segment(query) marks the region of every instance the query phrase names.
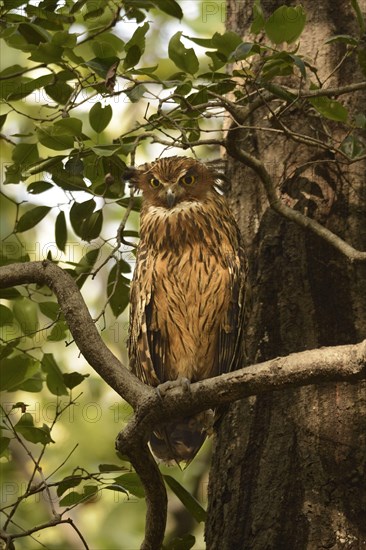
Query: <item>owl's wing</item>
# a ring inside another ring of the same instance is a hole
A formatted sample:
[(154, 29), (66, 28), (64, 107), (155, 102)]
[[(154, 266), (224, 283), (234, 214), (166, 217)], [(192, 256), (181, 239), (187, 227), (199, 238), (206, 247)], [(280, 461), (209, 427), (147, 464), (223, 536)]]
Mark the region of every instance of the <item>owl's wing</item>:
[(245, 294), (244, 294), (246, 274), (246, 260), (244, 252), (241, 247), (236, 255), (232, 255), (227, 258), (229, 274), (230, 298), (224, 319), (219, 329), (217, 344), (216, 363), (214, 367), (214, 375), (219, 375), (242, 367), (243, 355), (243, 336), (245, 321)]
[(161, 380), (154, 367), (162, 363), (151, 356), (152, 345), (150, 328), (152, 315), (153, 290), (154, 259), (147, 252), (144, 246), (140, 243), (133, 280), (131, 284), (130, 299), (130, 326), (128, 344), (131, 371), (140, 379), (148, 385), (157, 386)]

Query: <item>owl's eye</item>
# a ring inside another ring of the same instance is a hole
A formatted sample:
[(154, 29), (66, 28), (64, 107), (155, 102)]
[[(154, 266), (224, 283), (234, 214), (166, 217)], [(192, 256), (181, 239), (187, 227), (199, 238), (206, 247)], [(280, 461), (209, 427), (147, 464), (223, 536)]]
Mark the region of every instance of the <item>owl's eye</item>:
[(160, 186), (160, 182), (157, 178), (153, 177), (150, 180), (150, 185), (155, 189), (159, 187)]
[(193, 185), (195, 181), (195, 177), (192, 175), (185, 175), (180, 179), (180, 183), (185, 184), (183, 185), (189, 186)]

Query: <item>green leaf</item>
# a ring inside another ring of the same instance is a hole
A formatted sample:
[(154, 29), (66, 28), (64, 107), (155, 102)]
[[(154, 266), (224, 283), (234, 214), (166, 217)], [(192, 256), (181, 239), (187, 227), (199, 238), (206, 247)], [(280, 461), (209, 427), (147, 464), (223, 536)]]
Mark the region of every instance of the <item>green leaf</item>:
[(14, 357), (3, 359), (0, 364), (1, 382), (1, 389), (5, 391), (13, 391), (17, 390), (20, 384), (34, 376), (40, 369), (40, 362), (24, 355), (18, 355)]
[(250, 33), (257, 34), (264, 28), (265, 22), (264, 14), (260, 3), (260, 0), (255, 0), (253, 6), (253, 21), (250, 29)]
[(63, 52), (63, 48), (52, 43), (48, 43), (44, 44), (42, 42), (37, 48), (33, 50), (29, 58), (34, 61), (46, 64), (55, 63), (59, 63), (62, 59)]
[(57, 31), (52, 37), (52, 43), (57, 46), (62, 46), (63, 48), (67, 47), (69, 48), (73, 48), (76, 46), (77, 40), (77, 34), (70, 33), (66, 31)]
[(24, 213), (19, 219), (17, 223), (15, 228), (16, 232), (20, 233), (28, 230), (32, 228), (38, 224), (49, 212), (52, 208), (45, 206), (38, 206)]
[(135, 66), (139, 61), (145, 49), (145, 36), (149, 28), (149, 23), (145, 23), (136, 29), (131, 38), (125, 45), (125, 49), (127, 53), (123, 63), (125, 69)]
[[(339, 102), (333, 99), (326, 97), (315, 97), (308, 100), (318, 112), (324, 117), (335, 121), (346, 122), (348, 118), (348, 110)], [(310, 88), (314, 89), (313, 87)]]
[(122, 275), (123, 271), (123, 262), (119, 262), (113, 266), (108, 276), (107, 289), (107, 293), (109, 304), (116, 318), (125, 310), (129, 302), (129, 281)]
[(43, 302), (39, 302), (39, 309), (41, 310), (42, 314), (46, 316), (52, 320), (56, 320), (60, 315), (61, 312), (59, 304), (56, 302), (47, 301)]
[(88, 236), (88, 232), (93, 230), (93, 225), (87, 225), (90, 220), (96, 206), (94, 199), (89, 200), (81, 203), (74, 202), (70, 210), (70, 221), (73, 229), (78, 236), (85, 240)]
[(213, 45), (217, 48), (218, 52), (222, 54), (227, 58), (231, 55), (242, 42), (241, 37), (236, 33), (232, 31), (228, 31), (223, 34), (217, 33), (214, 34), (212, 39)]
[(33, 175), (50, 169), (54, 166), (60, 164), (60, 162), (64, 159), (64, 155), (55, 155), (57, 156), (48, 157), (47, 159), (43, 159), (39, 161), (28, 167), (27, 172), (28, 175)]
[(73, 88), (65, 82), (59, 79), (57, 79), (55, 83), (44, 87), (46, 94), (57, 103), (61, 105), (65, 105), (73, 92)]
[(28, 43), (32, 44), (37, 45), (43, 42), (47, 42), (50, 38), (49, 33), (37, 25), (29, 23), (21, 23), (18, 27), (20, 34), (25, 38)]
[(45, 181), (37, 181), (28, 185), (27, 190), (28, 193), (33, 194), (40, 194), (52, 188), (54, 186), (50, 183)]
[(18, 100), (23, 98), (27, 96), (36, 90), (44, 87), (54, 81), (54, 74), (48, 74), (21, 84), (21, 85), (12, 92), (7, 98), (10, 101)]
[(129, 493), (139, 498), (145, 498), (145, 491), (142, 483), (139, 477), (136, 473), (126, 473), (118, 477), (114, 480), (114, 484), (120, 487)]
[(365, 152), (365, 147), (363, 143), (354, 135), (349, 135), (342, 143), (340, 148), (349, 158), (354, 159), (364, 154)]
[(41, 144), (50, 149), (59, 151), (60, 150), (65, 150), (73, 148), (74, 144), (74, 137), (65, 133), (61, 133), (52, 127), (48, 127), (44, 126), (44, 127), (37, 128), (37, 135), (39, 140)]
[(137, 103), (144, 95), (148, 90), (147, 89), (143, 84), (138, 84), (136, 85), (132, 85), (132, 87), (128, 89), (128, 88), (124, 90), (125, 94), (132, 103)]
[(52, 354), (45, 353), (43, 356), (41, 363), (42, 369), (46, 374), (46, 381), (49, 391), (53, 394), (58, 396), (63, 395), (68, 395), (69, 393), (63, 379), (63, 374), (57, 364)]
[(114, 56), (110, 58), (101, 58), (97, 57), (85, 63), (85, 65), (89, 67), (95, 71), (98, 75), (105, 79), (111, 67), (120, 61), (119, 57)]
[(89, 374), (83, 375), (77, 372), (73, 372), (71, 373), (64, 373), (63, 376), (64, 381), (67, 388), (72, 389), (77, 386), (81, 384), (88, 376), (89, 378)]
[(44, 445), (49, 443), (54, 442), (51, 437), (49, 429), (44, 423), (42, 428), (36, 427), (34, 425), (33, 416), (29, 413), (24, 413), (21, 417), (17, 424), (14, 427), (15, 431), (20, 434), (28, 441), (35, 443), (40, 443)]
[(13, 306), (13, 314), (19, 325), (21, 330), (25, 335), (34, 333), (38, 328), (38, 307), (36, 303), (29, 299), (25, 297), (20, 298), (15, 300)]
[(358, 44), (358, 40), (353, 37), (354, 36), (348, 35), (335, 35), (324, 42), (324, 44), (339, 42), (352, 45), (356, 45)]
[(155, 4), (160, 10), (169, 15), (175, 17), (180, 20), (183, 18), (183, 12), (181, 8), (178, 3), (174, 0), (152, 0), (153, 4)]
[(99, 472), (103, 473), (116, 471), (120, 471), (124, 468), (120, 466), (122, 465), (108, 464), (99, 464), (98, 467)]
[(97, 248), (88, 252), (83, 256), (78, 264), (75, 268), (75, 274), (77, 277), (76, 283), (80, 289), (84, 283), (89, 275), (98, 257), (99, 253), (99, 249)]
[(59, 120), (55, 122), (54, 127), (60, 132), (62, 132), (71, 136), (80, 137), (82, 136), (82, 122), (80, 119), (73, 117), (68, 117)]
[(17, 298), (21, 296), (20, 292), (17, 289), (13, 288), (3, 288), (5, 289), (0, 289), (0, 298), (9, 300), (7, 299), (13, 300), (11, 299)]
[(66, 322), (64, 321), (59, 321), (54, 324), (50, 333), (47, 337), (47, 340), (56, 342), (61, 341), (66, 341), (69, 335), (68, 326)]
[(37, 144), (19, 143), (14, 148), (12, 152), (12, 157), (13, 161), (21, 166), (26, 166), (31, 164), (39, 160), (39, 157)]
[(43, 388), (43, 378), (41, 373), (37, 371), (32, 377), (28, 379), (23, 381), (17, 388), (17, 390), (28, 392), (39, 393)]
[(2, 114), (4, 115), (0, 115), (0, 130), (1, 130), (5, 123), (7, 116), (7, 114)]
[(92, 128), (95, 132), (100, 133), (107, 127), (112, 118), (113, 113), (112, 108), (109, 104), (102, 108), (101, 102), (96, 102), (98, 103), (94, 104), (89, 113), (89, 121)]
[(63, 211), (60, 211), (56, 219), (55, 228), (55, 239), (57, 246), (61, 251), (65, 252), (65, 249), (67, 241), (67, 231), (66, 220), (65, 215)]
[(80, 235), (82, 239), (89, 242), (99, 237), (103, 224), (103, 213), (102, 209), (101, 209), (93, 213), (92, 213), (90, 217), (83, 222), (81, 229), (81, 235)]
[(12, 440), (9, 438), (0, 436), (0, 457), (5, 456), (7, 450), (10, 442)]
[(58, 120), (54, 125), (50, 126), (43, 125), (37, 128), (37, 133), (39, 141), (45, 146), (51, 149), (58, 150), (72, 149), (76, 137), (82, 137), (82, 121), (73, 117)]
[(11, 310), (5, 306), (1, 304), (0, 305), (0, 326), (11, 325), (12, 325), (13, 321), (13, 314)]
[(85, 495), (73, 491), (69, 493), (64, 497), (64, 498), (59, 501), (59, 506), (65, 506), (63, 507), (69, 506), (73, 506), (85, 500)]
[(194, 545), (196, 541), (195, 537), (191, 534), (187, 534), (180, 537), (175, 538), (168, 543), (163, 545), (163, 550), (190, 550)]
[(60, 506), (72, 506), (80, 502), (84, 502), (93, 497), (98, 491), (98, 487), (95, 485), (85, 485), (83, 489), (83, 494), (75, 492), (71, 492), (64, 497), (59, 503)]
[(181, 39), (182, 33), (183, 32), (179, 31), (171, 38), (169, 43), (168, 50), (169, 57), (175, 64), (181, 70), (190, 74), (194, 74), (198, 71), (199, 67), (199, 63), (196, 54), (192, 48), (187, 48), (182, 44)]
[(358, 0), (351, 0), (351, 5), (354, 10), (356, 14), (357, 21), (360, 29), (360, 33), (361, 35), (365, 33), (366, 28), (365, 21), (362, 11), (359, 5)]
[(191, 514), (197, 522), (205, 522), (207, 513), (197, 500), (176, 480), (172, 476), (168, 475), (164, 475), (164, 480), (168, 486), (180, 500), (182, 503)]
[(60, 481), (57, 487), (57, 494), (59, 498), (65, 491), (69, 489), (77, 486), (81, 483), (82, 479), (83, 478), (79, 475), (74, 475), (76, 476), (68, 476), (64, 478), (64, 479)]
[(269, 39), (276, 44), (279, 44), (284, 42), (291, 43), (297, 40), (301, 34), (305, 26), (306, 18), (306, 13), (301, 5), (294, 7), (280, 6), (270, 17), (265, 24), (265, 31)]

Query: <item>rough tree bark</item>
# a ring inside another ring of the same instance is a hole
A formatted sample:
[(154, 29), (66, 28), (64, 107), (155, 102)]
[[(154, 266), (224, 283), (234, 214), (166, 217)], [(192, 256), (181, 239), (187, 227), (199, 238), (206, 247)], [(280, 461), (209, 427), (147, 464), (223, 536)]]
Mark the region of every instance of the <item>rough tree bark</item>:
[[(269, 549), (366, 548), (366, 383), (334, 383), (277, 392), (243, 400), (232, 406), (222, 423), (215, 445), (209, 487), (209, 509), (206, 531), (207, 549)], [(358, 263), (352, 264), (319, 238), (285, 220), (270, 210), (259, 181), (251, 170), (229, 158), (228, 175), (232, 183), (231, 201), (240, 223), (249, 254), (252, 307), (247, 333), (248, 361), (252, 362), (307, 349), (358, 342), (366, 335), (366, 266)], [(243, 146), (263, 161), (284, 195), (298, 201), (296, 207), (312, 216), (360, 250), (366, 249), (365, 199), (366, 195), (366, 162), (346, 167), (336, 164), (331, 156), (272, 134), (260, 132), (244, 138)], [(316, 61), (322, 79), (331, 73), (340, 57), (340, 45), (323, 46), (326, 39), (336, 34), (352, 33), (357, 28), (350, 2), (303, 0), (308, 17), (307, 25), (301, 40), (301, 51)], [(227, 28), (248, 36), (252, 7), (252, 0), (227, 0)], [(355, 63), (350, 60), (326, 82), (330, 87), (354, 82)], [(304, 130), (304, 112), (289, 112), (287, 122), (293, 129)], [(363, 92), (342, 99), (350, 110), (357, 100), (359, 112), (366, 105)], [(266, 14), (285, 2), (270, 0), (261, 0)], [(294, 175), (294, 170), (308, 161), (321, 159), (331, 161), (309, 165)], [(301, 191), (319, 197), (319, 201), (306, 199)], [(330, 130), (337, 136), (338, 124), (329, 124)], [(361, 9), (365, 12), (366, 2), (360, 0)]]

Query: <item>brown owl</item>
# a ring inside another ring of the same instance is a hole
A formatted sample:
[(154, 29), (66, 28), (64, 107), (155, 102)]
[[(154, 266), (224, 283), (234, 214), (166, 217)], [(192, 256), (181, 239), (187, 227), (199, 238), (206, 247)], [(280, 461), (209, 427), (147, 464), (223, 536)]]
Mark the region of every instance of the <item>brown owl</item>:
[[(218, 190), (218, 174), (205, 165), (191, 158), (173, 156), (160, 159), (131, 170), (129, 180), (136, 189), (142, 191), (143, 199), (140, 222), (140, 240), (131, 291), (130, 304), (129, 358), (132, 370), (144, 382), (153, 386), (183, 377), (194, 382), (241, 367), (245, 262), (238, 228), (225, 199)], [(150, 445), (156, 457), (166, 462), (188, 462), (196, 455), (212, 426), (209, 413), (202, 413), (160, 426), (151, 436)]]

